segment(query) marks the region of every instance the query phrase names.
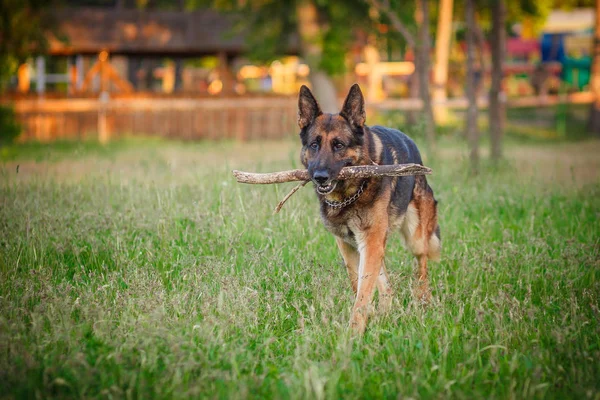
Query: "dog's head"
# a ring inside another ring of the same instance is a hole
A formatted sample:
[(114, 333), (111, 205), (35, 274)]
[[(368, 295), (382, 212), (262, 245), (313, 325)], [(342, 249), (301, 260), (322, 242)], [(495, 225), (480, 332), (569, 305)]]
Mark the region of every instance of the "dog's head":
[(299, 112), (298, 123), (301, 130), (300, 135), (302, 143), (301, 161), (308, 170), (310, 178), (315, 184), (318, 194), (326, 195), (334, 191), (338, 183), (337, 177), (343, 167), (360, 164), (363, 157), (363, 148), (365, 129), (365, 111), (363, 95), (358, 85), (354, 84), (350, 90), (342, 108), (339, 114), (324, 114), (310, 90), (305, 86), (301, 87), (299, 97)]

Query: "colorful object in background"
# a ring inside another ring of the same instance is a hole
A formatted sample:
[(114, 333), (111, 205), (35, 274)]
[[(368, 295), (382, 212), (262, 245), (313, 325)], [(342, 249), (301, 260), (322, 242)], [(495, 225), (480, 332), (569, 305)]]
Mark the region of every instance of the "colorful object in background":
[(565, 57), (564, 40), (566, 33), (554, 33), (552, 34), (543, 34), (540, 41), (541, 47), (541, 52), (542, 62), (549, 62), (553, 61), (564, 62)]
[(591, 63), (592, 59), (588, 55), (583, 57), (577, 58), (566, 57), (563, 66), (563, 78), (565, 82), (581, 91), (589, 84), (590, 80)]
[(542, 61), (556, 61), (561, 63), (563, 67), (562, 78), (570, 87), (579, 90), (584, 90), (590, 82), (591, 58), (593, 43), (592, 32), (595, 20), (595, 14), (593, 8), (582, 8), (568, 11), (556, 10), (551, 13), (543, 29), (544, 33), (541, 38)]
[(592, 31), (565, 37), (564, 44), (566, 55), (564, 62), (564, 70), (563, 79), (572, 86), (580, 90), (584, 90), (590, 82), (591, 63), (592, 61), (591, 55), (593, 50), (593, 42)]

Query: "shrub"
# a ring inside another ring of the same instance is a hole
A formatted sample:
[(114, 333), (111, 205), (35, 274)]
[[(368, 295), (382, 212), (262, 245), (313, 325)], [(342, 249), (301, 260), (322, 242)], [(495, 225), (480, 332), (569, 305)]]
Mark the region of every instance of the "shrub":
[(21, 128), (16, 120), (14, 111), (12, 107), (3, 105), (0, 105), (0, 145), (4, 145), (12, 143), (18, 136), (21, 132)]

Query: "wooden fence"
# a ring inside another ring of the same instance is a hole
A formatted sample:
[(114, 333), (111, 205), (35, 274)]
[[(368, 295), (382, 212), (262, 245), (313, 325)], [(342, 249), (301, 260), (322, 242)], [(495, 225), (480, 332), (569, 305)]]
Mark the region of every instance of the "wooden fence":
[(23, 128), (22, 140), (49, 141), (64, 139), (80, 139), (98, 137), (101, 141), (105, 141), (127, 135), (149, 135), (188, 140), (207, 139), (211, 140), (222, 139), (250, 140), (255, 139), (273, 139), (285, 137), (297, 131), (297, 102), (296, 98), (280, 97), (262, 97), (233, 99), (229, 98), (199, 99), (167, 99), (163, 98), (143, 99), (112, 99), (108, 100), (80, 99), (59, 99), (17, 100), (14, 104), (16, 115)]
[[(266, 97), (185, 99), (179, 98), (120, 98), (107, 100), (89, 99), (19, 99), (14, 102), (15, 112), (24, 129), (20, 140), (47, 141), (70, 139), (99, 138), (102, 142), (127, 135), (149, 135), (188, 140), (207, 139), (211, 140), (226, 139), (245, 140), (282, 138), (297, 133), (297, 97)], [(592, 93), (585, 92), (558, 96), (539, 96), (512, 98), (506, 101), (507, 107), (542, 107), (565, 103), (591, 103), (594, 99)], [(417, 110), (423, 107), (419, 99), (389, 99), (368, 105), (372, 111)], [(453, 109), (464, 109), (467, 105), (466, 99), (457, 98), (433, 106)], [(487, 107), (487, 98), (481, 98), (478, 105), (482, 108)]]

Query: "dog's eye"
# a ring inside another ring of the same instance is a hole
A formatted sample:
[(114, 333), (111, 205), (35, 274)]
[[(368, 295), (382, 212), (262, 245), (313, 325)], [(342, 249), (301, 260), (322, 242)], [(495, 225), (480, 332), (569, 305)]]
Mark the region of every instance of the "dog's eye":
[(315, 150), (317, 150), (319, 146), (317, 142), (312, 142), (310, 145), (311, 148)]
[(333, 146), (334, 150), (338, 151), (343, 149), (345, 146), (344, 144), (340, 142), (335, 142)]

